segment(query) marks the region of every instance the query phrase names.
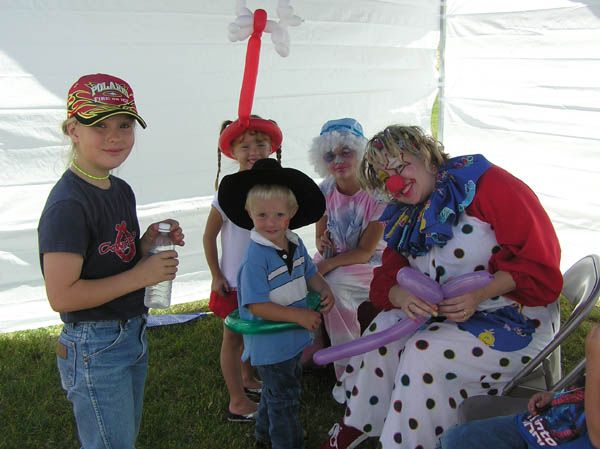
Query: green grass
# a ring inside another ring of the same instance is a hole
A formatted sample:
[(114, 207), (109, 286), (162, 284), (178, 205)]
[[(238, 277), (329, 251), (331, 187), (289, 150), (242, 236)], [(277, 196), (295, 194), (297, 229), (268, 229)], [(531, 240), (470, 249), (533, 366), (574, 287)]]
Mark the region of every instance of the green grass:
[[(226, 423), (222, 416), (227, 403), (227, 394), (220, 374), (219, 353), (223, 321), (212, 316), (188, 323), (149, 330), (150, 350), (150, 365), (146, 391), (142, 427), (138, 441), (138, 449), (222, 448), (239, 449), (253, 447), (252, 425)], [(54, 349), (61, 326), (0, 335), (0, 449), (60, 449), (79, 448), (71, 408), (62, 391), (55, 363)], [(331, 368), (306, 371), (303, 378), (303, 393), (301, 419), (308, 432), (307, 448), (317, 447), (326, 435), (332, 423), (343, 415), (343, 407), (331, 399), (331, 388), (335, 379)], [(564, 367), (569, 370), (584, 354), (583, 339), (591, 324), (584, 324), (568, 341), (562, 352)], [(189, 313), (206, 309), (206, 301), (200, 301), (170, 308), (161, 313)], [(600, 313), (596, 309), (590, 320), (600, 324)], [(371, 441), (360, 448), (376, 448), (376, 441)]]
[[(253, 447), (252, 425), (227, 423), (222, 416), (229, 400), (220, 374), (219, 354), (222, 331), (222, 320), (211, 316), (190, 323), (149, 329), (150, 364), (145, 397), (143, 421), (137, 445), (137, 449), (225, 448), (232, 449)], [(60, 387), (60, 382), (55, 363), (55, 345), (61, 326), (0, 335), (0, 449), (79, 448), (71, 407)], [(343, 408), (331, 398), (331, 388), (335, 379), (332, 368), (306, 370), (303, 380), (302, 420), (308, 432), (307, 447), (315, 447), (322, 441), (333, 422), (342, 416)], [(172, 307), (161, 313), (188, 313), (206, 310), (206, 300)]]

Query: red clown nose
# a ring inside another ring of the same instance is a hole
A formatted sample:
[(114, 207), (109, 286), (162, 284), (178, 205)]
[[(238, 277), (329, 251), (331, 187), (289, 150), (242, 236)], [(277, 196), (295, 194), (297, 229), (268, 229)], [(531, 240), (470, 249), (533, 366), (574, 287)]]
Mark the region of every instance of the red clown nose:
[(398, 175), (392, 175), (394, 176), (390, 176), (385, 182), (385, 185), (388, 191), (393, 194), (397, 194), (404, 188), (406, 184), (402, 176)]

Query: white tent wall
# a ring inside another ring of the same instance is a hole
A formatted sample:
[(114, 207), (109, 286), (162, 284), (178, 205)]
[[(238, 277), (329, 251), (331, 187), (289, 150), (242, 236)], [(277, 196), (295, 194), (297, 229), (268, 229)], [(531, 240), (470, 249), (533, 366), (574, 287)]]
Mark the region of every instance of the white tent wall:
[(482, 153), (491, 161), (507, 169), (530, 185), (537, 194), (549, 213), (559, 237), (563, 251), (562, 268), (567, 268), (586, 254), (600, 252), (600, 202), (598, 194), (598, 177), (600, 169), (600, 128), (598, 124), (600, 95), (600, 0), (507, 0), (501, 1), (447, 0), (445, 48), (444, 144), (452, 155)]
[[(212, 195), (216, 168), (216, 144), (221, 120), (236, 117), (246, 44), (227, 41), (227, 25), (235, 18), (235, 1), (81, 0), (3, 1), (0, 17), (0, 287), (0, 333), (58, 323), (58, 315), (48, 307), (39, 266), (36, 226), (47, 195), (69, 161), (67, 143), (58, 128), (65, 115), (64, 102), (69, 85), (84, 73), (106, 72), (123, 77), (133, 85), (139, 110), (150, 126), (145, 130), (138, 129), (136, 145), (128, 161), (114, 173), (128, 181), (136, 193), (142, 230), (153, 221), (172, 216), (180, 221), (186, 233), (186, 246), (180, 250), (180, 270), (174, 286), (174, 304), (208, 297), (210, 282), (202, 247), (202, 234)], [(276, 55), (268, 34), (264, 35), (253, 112), (278, 121), (284, 133), (283, 163), (316, 175), (308, 164), (307, 149), (324, 120), (346, 116), (358, 117), (368, 135), (393, 122), (415, 123), (429, 129), (430, 111), (437, 90), (436, 53), (439, 37), (439, 0), (355, 1), (333, 0), (329, 1), (291, 1), (295, 13), (306, 20), (300, 27), (290, 28), (291, 52), (287, 59)], [(277, 1), (248, 1), (249, 9), (264, 8), (275, 21)], [(313, 230), (309, 227), (300, 230), (309, 247), (314, 247)], [(223, 161), (224, 174), (236, 171), (233, 161)]]

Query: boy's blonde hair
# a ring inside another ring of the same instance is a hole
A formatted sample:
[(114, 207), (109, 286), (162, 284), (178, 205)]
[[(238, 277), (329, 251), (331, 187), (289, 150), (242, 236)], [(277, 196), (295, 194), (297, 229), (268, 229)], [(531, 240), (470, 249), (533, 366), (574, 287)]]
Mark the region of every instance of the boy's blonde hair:
[(383, 180), (379, 176), (373, 165), (386, 166), (386, 158), (400, 157), (402, 152), (410, 153), (424, 162), (426, 168), (434, 172), (450, 158), (444, 150), (443, 144), (425, 133), (419, 126), (390, 125), (380, 132), (374, 135), (367, 143), (366, 150), (359, 169), (359, 181), (365, 189), (391, 200), (391, 197), (387, 191)]
[(298, 209), (298, 205), (296, 197), (290, 189), (281, 185), (256, 185), (249, 190), (246, 198), (245, 207), (250, 216), (259, 201), (280, 198), (285, 199), (291, 215), (293, 215)]

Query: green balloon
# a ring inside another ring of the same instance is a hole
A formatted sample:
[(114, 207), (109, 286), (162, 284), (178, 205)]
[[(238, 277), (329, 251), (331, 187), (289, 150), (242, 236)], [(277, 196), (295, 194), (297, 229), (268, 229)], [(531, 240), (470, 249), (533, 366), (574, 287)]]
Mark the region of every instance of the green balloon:
[[(240, 318), (238, 309), (236, 309), (226, 317), (224, 323), (228, 328), (234, 332), (244, 334), (252, 334), (269, 333), (293, 329), (301, 329), (302, 327), (295, 323), (287, 322), (278, 322), (259, 319), (253, 320), (245, 320)], [(309, 292), (306, 297), (309, 307), (317, 312), (320, 308), (320, 295), (315, 292)]]

